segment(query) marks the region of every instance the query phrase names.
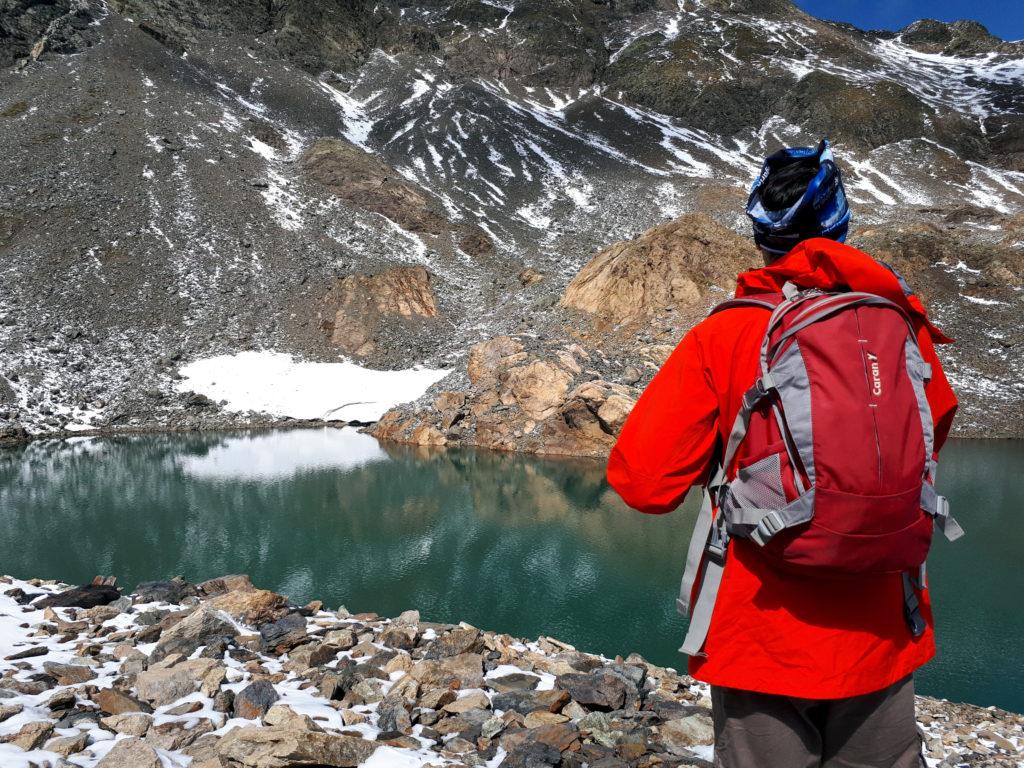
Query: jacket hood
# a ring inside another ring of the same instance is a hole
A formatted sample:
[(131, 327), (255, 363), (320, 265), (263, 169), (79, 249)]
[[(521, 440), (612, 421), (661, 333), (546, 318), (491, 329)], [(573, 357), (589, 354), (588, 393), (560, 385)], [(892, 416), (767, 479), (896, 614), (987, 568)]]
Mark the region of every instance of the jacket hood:
[(875, 294), (893, 302), (927, 327), (934, 343), (952, 343), (951, 339), (929, 321), (925, 308), (917, 296), (904, 290), (905, 284), (896, 272), (856, 248), (827, 238), (812, 238), (801, 242), (784, 256), (765, 267), (741, 273), (738, 277), (736, 297), (780, 292), (785, 282), (792, 282), (802, 288), (816, 288), (826, 291), (852, 290)]

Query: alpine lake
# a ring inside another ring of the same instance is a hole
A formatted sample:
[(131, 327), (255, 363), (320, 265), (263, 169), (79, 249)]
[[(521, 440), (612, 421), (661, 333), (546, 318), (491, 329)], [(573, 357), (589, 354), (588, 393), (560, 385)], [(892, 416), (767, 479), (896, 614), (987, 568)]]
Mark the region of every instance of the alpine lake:
[[(603, 462), (547, 459), (469, 450), (428, 450), (383, 444), (350, 428), (207, 434), (169, 434), (46, 441), (0, 450), (0, 573), (86, 583), (98, 574), (118, 576), (120, 587), (180, 575), (193, 582), (228, 573), (248, 573), (257, 586), (281, 592), (300, 604), (317, 598), (329, 606), (390, 616), (414, 607), (429, 621), (464, 622), (526, 638), (547, 635), (608, 656), (636, 651), (655, 663), (685, 669), (685, 658), (676, 651), (686, 629), (673, 604), (699, 499), (694, 491), (680, 510), (665, 516), (645, 516), (628, 509), (605, 482)], [(1024, 451), (1024, 441), (953, 440), (943, 450), (938, 484), (968, 535), (952, 545), (937, 535), (928, 564), (936, 617), (939, 655), (917, 674), (918, 693), (1024, 712)]]

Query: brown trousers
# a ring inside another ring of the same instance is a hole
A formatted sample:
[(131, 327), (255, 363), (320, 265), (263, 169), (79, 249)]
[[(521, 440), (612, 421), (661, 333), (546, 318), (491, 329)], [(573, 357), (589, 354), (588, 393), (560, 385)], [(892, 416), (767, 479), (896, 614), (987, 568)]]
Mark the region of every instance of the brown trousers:
[(923, 768), (920, 735), (916, 724), (913, 677), (909, 676), (889, 687), (869, 694), (839, 700), (815, 700), (794, 698), (712, 686), (711, 690), (715, 736), (715, 767), (720, 768)]

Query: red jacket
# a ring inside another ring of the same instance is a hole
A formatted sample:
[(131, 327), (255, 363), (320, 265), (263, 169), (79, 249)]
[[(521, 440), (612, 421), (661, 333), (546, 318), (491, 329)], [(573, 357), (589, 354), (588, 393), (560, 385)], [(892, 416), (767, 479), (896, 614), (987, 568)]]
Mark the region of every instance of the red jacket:
[[(715, 685), (804, 698), (827, 699), (859, 695), (886, 687), (928, 661), (934, 654), (931, 607), (926, 590), (921, 609), (928, 626), (922, 637), (913, 638), (904, 619), (901, 577), (895, 573), (815, 581), (770, 567), (756, 552), (752, 541), (732, 539), (705, 649), (706, 657), (690, 657), (689, 670), (693, 677)], [(625, 424), (609, 459), (607, 480), (630, 506), (648, 514), (668, 513), (679, 505), (691, 486), (705, 482), (717, 437), (726, 442), (743, 394), (756, 379), (759, 348), (769, 315), (763, 309), (742, 307), (711, 315), (687, 334), (646, 389)], [(736, 296), (779, 291), (786, 281), (827, 290), (848, 289), (878, 294), (902, 305), (914, 319), (923, 356), (933, 367), (933, 378), (926, 390), (935, 423), (936, 452), (946, 439), (958, 403), (935, 355), (934, 344), (951, 341), (930, 323), (919, 299), (904, 294), (898, 276), (862, 252), (834, 241), (818, 238), (803, 242), (774, 264), (739, 275)]]

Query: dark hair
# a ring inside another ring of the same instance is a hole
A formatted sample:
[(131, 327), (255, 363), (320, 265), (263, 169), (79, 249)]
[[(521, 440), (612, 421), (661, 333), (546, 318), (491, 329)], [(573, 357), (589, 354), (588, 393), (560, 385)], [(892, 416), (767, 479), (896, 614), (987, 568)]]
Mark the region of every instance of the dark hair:
[(816, 157), (811, 157), (793, 162), (771, 172), (760, 188), (761, 201), (767, 211), (783, 211), (788, 209), (797, 202), (806, 190), (809, 184), (818, 172), (818, 161)]

